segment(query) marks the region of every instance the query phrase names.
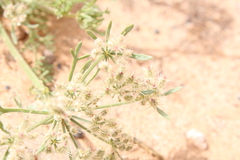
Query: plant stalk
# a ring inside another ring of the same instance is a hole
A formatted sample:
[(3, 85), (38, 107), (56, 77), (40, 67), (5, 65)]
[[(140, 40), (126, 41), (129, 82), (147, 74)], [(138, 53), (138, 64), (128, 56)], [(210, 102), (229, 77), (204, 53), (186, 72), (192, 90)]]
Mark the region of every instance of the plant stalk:
[(71, 118), (70, 120), (74, 123), (81, 128), (94, 136), (99, 139), (108, 144), (109, 144), (107, 141), (99, 137), (95, 134), (94, 134), (84, 126), (77, 122), (75, 119)]
[(64, 126), (67, 130), (76, 148), (79, 149), (78, 143), (76, 141), (74, 137), (70, 131), (70, 129), (65, 120), (62, 120)]
[(99, 67), (95, 73), (91, 78), (85, 85), (86, 86), (96, 77), (100, 70)]
[(46, 118), (37, 123), (31, 127), (26, 130), (26, 132), (29, 132), (34, 129), (41, 125), (42, 125), (46, 122), (52, 119), (53, 118), (52, 114), (51, 116), (49, 116)]
[(87, 70), (84, 74), (82, 78), (81, 77), (81, 82), (83, 82), (94, 68), (104, 57), (105, 56), (100, 56)]
[(120, 102), (112, 104), (99, 106), (95, 109), (101, 109), (108, 108), (112, 107), (119, 106), (132, 103), (139, 101), (137, 100), (131, 100), (133, 101)]
[(45, 115), (49, 115), (49, 112), (47, 111), (41, 111), (28, 109), (16, 108), (4, 108), (0, 107), (0, 115), (4, 113), (9, 113), (14, 112), (25, 113), (38, 114)]
[(159, 160), (164, 160), (163, 156), (161, 155), (156, 151), (152, 148), (148, 146), (144, 143), (136, 138), (133, 138), (134, 143), (138, 144), (139, 146), (140, 147), (147, 151), (147, 152), (153, 156), (157, 157)]
[(69, 80), (68, 78), (69, 81), (69, 83), (72, 79), (74, 71), (76, 67), (78, 61), (82, 59), (86, 58), (90, 56), (89, 54), (82, 56), (78, 58), (74, 56), (73, 55), (73, 59), (74, 57), (72, 66), (69, 76)]
[(45, 86), (44, 86), (43, 82), (39, 79), (26, 62), (15, 46), (12, 42), (7, 33), (3, 27), (3, 26), (0, 21), (0, 35), (2, 38), (4, 42), (9, 50), (11, 54), (14, 58), (19, 64), (20, 66), (26, 73), (32, 82), (35, 87), (41, 91), (46, 92), (48, 92), (49, 91), (47, 87)]
[(70, 72), (68, 81), (70, 82), (72, 79), (75, 68), (78, 61), (76, 58), (74, 58), (71, 70)]
[[(46, 138), (42, 145), (40, 147), (36, 154), (37, 155), (45, 149), (45, 146), (49, 139), (50, 138)], [(52, 132), (55, 127), (57, 123), (55, 120), (54, 120), (52, 124), (51, 128), (49, 128), (48, 133), (49, 134)]]

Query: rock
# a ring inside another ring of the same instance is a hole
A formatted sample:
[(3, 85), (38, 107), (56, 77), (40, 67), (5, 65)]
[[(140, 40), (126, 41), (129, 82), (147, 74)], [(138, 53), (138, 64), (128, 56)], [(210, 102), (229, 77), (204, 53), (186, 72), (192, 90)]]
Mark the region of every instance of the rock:
[(54, 62), (56, 58), (53, 52), (54, 51), (48, 50), (50, 49), (45, 49), (43, 52), (43, 56), (46, 58), (42, 61), (45, 63), (49, 64), (53, 64), (53, 62)]
[(189, 148), (193, 148), (199, 150), (199, 151), (203, 151), (208, 149), (208, 143), (207, 143), (205, 135), (199, 131), (196, 130), (196, 129), (193, 129), (189, 130), (186, 134), (187, 144)]

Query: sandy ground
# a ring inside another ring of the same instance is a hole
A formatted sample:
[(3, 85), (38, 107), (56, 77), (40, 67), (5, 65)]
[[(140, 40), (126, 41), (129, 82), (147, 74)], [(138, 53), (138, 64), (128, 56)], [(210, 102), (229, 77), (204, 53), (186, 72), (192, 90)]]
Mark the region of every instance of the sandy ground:
[[(113, 114), (117, 115), (121, 124), (125, 126), (125, 130), (156, 150), (167, 159), (178, 160), (238, 160), (240, 153), (240, 117), (240, 87), (239, 83), (240, 77), (240, 23), (239, 18), (240, 1), (230, 0), (215, 1), (173, 0), (168, 1), (160, 0), (124, 0), (120, 1), (99, 0), (98, 4), (103, 9), (108, 8), (112, 14), (107, 15), (101, 29), (105, 29), (109, 21), (113, 20), (113, 36), (117, 36), (125, 27), (131, 24), (135, 24), (135, 28), (128, 36), (128, 47), (134, 49), (137, 53), (148, 54), (155, 57), (150, 62), (142, 63), (133, 62), (134, 68), (138, 69), (153, 62), (166, 77), (169, 81), (165, 89), (167, 90), (180, 85), (185, 87), (177, 93), (163, 99), (162, 109), (169, 114), (172, 120), (166, 120), (150, 108), (136, 106), (116, 108)], [(82, 54), (89, 52), (93, 44), (84, 31), (80, 30), (74, 20), (60, 19), (49, 25), (51, 33), (56, 35), (55, 40), (56, 48), (54, 66), (54, 80), (59, 81), (64, 80), (71, 64), (69, 48), (74, 48), (78, 41), (83, 41)], [(17, 94), (21, 95), (23, 103), (30, 103), (35, 99), (30, 96), (28, 91), (32, 84), (9, 54), (2, 41), (0, 41), (0, 65), (1, 69), (0, 76), (0, 104), (4, 107), (15, 107), (13, 97)], [(207, 149), (197, 149), (187, 144), (186, 133), (192, 129), (196, 129), (204, 135), (208, 145)], [(152, 160), (156, 159), (140, 148), (136, 148), (129, 153), (124, 153), (124, 157), (134, 160)], [(57, 68), (58, 63), (62, 65), (61, 69)]]

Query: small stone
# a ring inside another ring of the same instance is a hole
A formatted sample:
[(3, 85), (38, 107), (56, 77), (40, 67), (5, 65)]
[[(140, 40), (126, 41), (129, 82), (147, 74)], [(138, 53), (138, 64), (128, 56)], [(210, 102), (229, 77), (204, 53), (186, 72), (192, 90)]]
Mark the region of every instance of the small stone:
[(57, 66), (58, 69), (62, 69), (62, 64), (60, 63), (58, 63)]
[(84, 138), (84, 134), (79, 128), (78, 131), (74, 136), (75, 138), (79, 138), (80, 139)]
[(159, 34), (161, 32), (157, 29), (155, 29), (155, 34)]
[(11, 87), (7, 85), (8, 86), (5, 86), (6, 91), (7, 90), (10, 90), (11, 88)]
[(203, 151), (208, 149), (208, 145), (204, 134), (199, 131), (196, 130), (196, 129), (193, 129), (189, 130), (186, 134), (186, 136), (188, 147), (198, 149), (196, 150)]
[(45, 58), (43, 61), (44, 63), (51, 64), (55, 61), (55, 56), (53, 52), (50, 50), (46, 49), (43, 51), (43, 55)]

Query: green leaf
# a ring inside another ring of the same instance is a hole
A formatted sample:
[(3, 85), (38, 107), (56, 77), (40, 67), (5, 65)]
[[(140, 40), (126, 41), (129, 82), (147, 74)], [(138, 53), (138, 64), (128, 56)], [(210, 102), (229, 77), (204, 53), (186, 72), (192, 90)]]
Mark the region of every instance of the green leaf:
[(112, 55), (109, 55), (110, 59), (116, 64), (116, 63)]
[(77, 45), (75, 49), (75, 55), (77, 56), (81, 48), (82, 44), (81, 40)]
[(40, 24), (32, 24), (26, 23), (28, 24), (24, 24), (29, 28), (31, 29), (35, 29), (40, 26), (38, 25)]
[(179, 87), (174, 88), (162, 94), (162, 96), (166, 96), (178, 91), (183, 88), (181, 87), (183, 86), (179, 86)]
[(92, 62), (92, 59), (89, 59), (82, 68), (81, 71), (82, 74), (85, 73), (85, 72), (90, 66)]
[(126, 27), (121, 34), (125, 36), (133, 29), (134, 25), (129, 25), (131, 26)]
[(76, 58), (75, 53), (73, 49), (70, 49), (70, 53), (72, 54), (73, 58)]
[(51, 72), (49, 70), (45, 70), (39, 77), (42, 79), (48, 74)]
[(169, 119), (171, 118), (163, 111), (157, 107), (156, 108), (158, 113), (162, 115), (164, 118)]
[(88, 30), (86, 31), (89, 36), (94, 40), (98, 39), (97, 38), (97, 36), (92, 32)]
[(10, 148), (9, 146), (5, 153), (3, 159), (3, 160), (7, 160), (9, 154), (9, 150)]
[(131, 55), (133, 56), (129, 57), (135, 59), (140, 60), (148, 60), (154, 58), (151, 56), (142, 54), (138, 54), (134, 53), (134, 54)]
[(4, 112), (2, 111), (4, 110), (0, 105), (0, 114), (1, 116)]
[(77, 58), (77, 60), (85, 59), (86, 58), (90, 57), (90, 54), (85, 54), (87, 55), (84, 55), (80, 57)]
[(8, 134), (10, 134), (4, 127), (2, 122), (0, 120), (0, 129), (4, 132)]
[(10, 33), (13, 43), (16, 45), (18, 42), (15, 32), (14, 27), (12, 25), (11, 33)]
[(43, 123), (42, 125), (47, 125), (53, 123), (53, 121), (55, 120), (51, 119), (50, 120)]
[(146, 95), (148, 95), (155, 92), (154, 90), (147, 90), (145, 91), (141, 91), (141, 94)]
[(106, 41), (107, 43), (109, 38), (112, 25), (112, 21), (110, 21), (110, 22), (107, 29), (106, 33), (105, 37), (106, 35)]

